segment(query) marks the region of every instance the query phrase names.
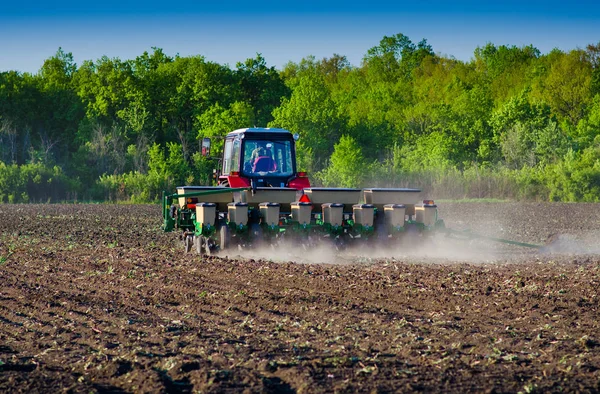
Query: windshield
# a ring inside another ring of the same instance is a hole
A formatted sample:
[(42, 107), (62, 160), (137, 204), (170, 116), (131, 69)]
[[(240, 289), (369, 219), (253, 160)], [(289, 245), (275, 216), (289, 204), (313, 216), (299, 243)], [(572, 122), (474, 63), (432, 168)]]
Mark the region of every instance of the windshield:
[(244, 162), (243, 172), (246, 176), (284, 176), (288, 177), (292, 175), (294, 171), (292, 161), (292, 141), (253, 140), (245, 140), (243, 163)]

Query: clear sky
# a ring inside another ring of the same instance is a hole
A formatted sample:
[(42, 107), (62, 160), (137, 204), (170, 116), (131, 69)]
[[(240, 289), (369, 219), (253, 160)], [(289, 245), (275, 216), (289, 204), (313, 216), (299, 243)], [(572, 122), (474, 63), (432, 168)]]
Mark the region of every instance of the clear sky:
[(111, 58), (132, 59), (157, 46), (170, 56), (203, 55), (207, 60), (232, 66), (261, 52), (269, 66), (280, 68), (289, 61), (297, 62), (311, 54), (319, 59), (337, 54), (346, 55), (351, 64), (358, 66), (369, 48), (376, 46), (385, 35), (404, 34), (414, 42), (426, 39), (436, 53), (467, 61), (471, 59), (475, 48), (487, 44), (524, 46), (531, 44), (545, 54), (554, 48), (569, 50), (600, 42), (600, 1), (563, 0), (479, 1), (468, 0), (446, 1), (435, 0), (423, 1), (328, 1), (300, 0), (264, 1), (214, 0), (207, 4), (200, 0), (152, 1), (83, 0), (7, 2), (0, 6), (0, 71), (13, 70), (36, 73), (47, 58), (53, 56), (59, 48), (72, 53), (77, 64), (85, 60), (96, 60), (104, 55)]

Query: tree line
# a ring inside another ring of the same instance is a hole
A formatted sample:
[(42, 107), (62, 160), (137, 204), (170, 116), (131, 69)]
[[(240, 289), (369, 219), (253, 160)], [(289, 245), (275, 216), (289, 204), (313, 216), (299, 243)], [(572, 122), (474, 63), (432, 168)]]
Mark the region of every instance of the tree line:
[(269, 66), (260, 54), (233, 67), (209, 61), (201, 56), (169, 56), (157, 47), (131, 60), (104, 57), (76, 65), (71, 54), (60, 49), (44, 62), (38, 73), (0, 72), (0, 202), (26, 202), (78, 200), (148, 202), (157, 201), (161, 192), (182, 184), (210, 184), (216, 162), (199, 155), (199, 139), (220, 136), (241, 127), (264, 126), (286, 128), (301, 135), (297, 148), (299, 169), (308, 171), (313, 184), (344, 187), (375, 186), (424, 188), (433, 198), (492, 198), (561, 201), (600, 201), (600, 43), (569, 51), (553, 50), (545, 54), (534, 48), (488, 44), (477, 48), (468, 62), (436, 54), (426, 40), (415, 43), (401, 33), (385, 38), (368, 50), (359, 66), (351, 65), (345, 57), (337, 54), (319, 60), (309, 56), (297, 63), (289, 62), (280, 70)]

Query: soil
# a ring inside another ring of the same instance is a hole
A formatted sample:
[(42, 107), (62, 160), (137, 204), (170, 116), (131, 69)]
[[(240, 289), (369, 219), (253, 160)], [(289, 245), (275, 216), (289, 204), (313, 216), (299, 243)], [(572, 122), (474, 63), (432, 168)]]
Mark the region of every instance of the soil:
[(160, 207), (147, 205), (0, 205), (0, 392), (138, 393), (143, 392), (412, 392), (600, 392), (600, 251), (600, 204), (439, 203), (440, 214), (450, 228), (550, 247), (540, 250), (476, 239), (433, 238), (425, 247), (416, 243), (389, 250), (365, 247), (343, 252), (318, 253), (320, 260), (300, 251), (266, 249), (241, 256), (237, 252), (207, 257), (185, 253), (176, 233), (162, 233)]

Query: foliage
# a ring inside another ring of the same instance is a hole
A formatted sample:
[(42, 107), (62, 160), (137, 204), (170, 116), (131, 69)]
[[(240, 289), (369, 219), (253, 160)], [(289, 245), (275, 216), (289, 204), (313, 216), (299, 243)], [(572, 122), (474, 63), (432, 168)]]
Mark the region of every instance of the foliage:
[(211, 147), (213, 156), (221, 156), (223, 147), (223, 137), (228, 133), (233, 130), (245, 127), (252, 127), (255, 123), (255, 118), (253, 110), (249, 104), (242, 102), (233, 102), (227, 110), (218, 103), (212, 106), (205, 112), (197, 118), (199, 129), (197, 139), (201, 141), (205, 137), (213, 138), (213, 143)]
[(549, 199), (553, 201), (575, 201), (596, 202), (600, 202), (600, 145), (585, 149), (581, 155), (577, 155), (574, 150), (569, 150), (562, 161), (546, 168), (547, 183), (550, 187)]
[(335, 144), (333, 153), (331, 156), (329, 166), (317, 174), (317, 178), (324, 184), (334, 186), (351, 188), (361, 186), (365, 175), (368, 167), (367, 163), (362, 154), (361, 148), (352, 137), (344, 135), (340, 138), (339, 142)]
[(544, 54), (534, 47), (487, 44), (475, 50), (472, 60), (465, 62), (437, 54), (425, 39), (415, 43), (402, 33), (386, 36), (367, 51), (360, 65), (351, 65), (343, 54), (318, 60), (311, 56), (277, 70), (260, 54), (236, 64), (235, 68), (211, 62), (201, 56), (170, 56), (157, 47), (131, 60), (103, 57), (76, 65), (71, 54), (59, 48), (55, 55), (45, 60), (38, 73), (0, 72), (0, 202), (55, 201), (77, 198), (135, 202), (156, 201), (162, 192), (181, 184), (211, 184), (216, 160), (199, 155), (199, 141), (205, 137), (213, 138), (213, 157), (221, 155), (223, 135), (235, 129), (256, 126), (283, 127), (301, 135), (297, 148), (298, 170), (307, 170), (315, 183), (332, 186), (402, 186), (423, 188), (437, 198), (502, 198), (565, 201), (598, 201), (600, 197), (600, 43), (564, 52), (556, 49)]
[(342, 135), (344, 124), (343, 115), (340, 114), (325, 84), (324, 76), (319, 73), (315, 63), (311, 60), (305, 67), (289, 84), (294, 86), (291, 98), (284, 98), (281, 105), (273, 111), (274, 119), (269, 125), (275, 127), (282, 127), (299, 133), (302, 137), (297, 146), (298, 168), (314, 172), (321, 170), (325, 165), (325, 159), (332, 153), (333, 143)]
[(6, 164), (0, 161), (0, 203), (55, 202), (77, 199), (78, 192), (81, 188), (81, 184), (76, 180), (71, 179), (63, 173), (59, 166), (48, 167), (41, 163), (31, 163), (22, 165), (12, 164)]

